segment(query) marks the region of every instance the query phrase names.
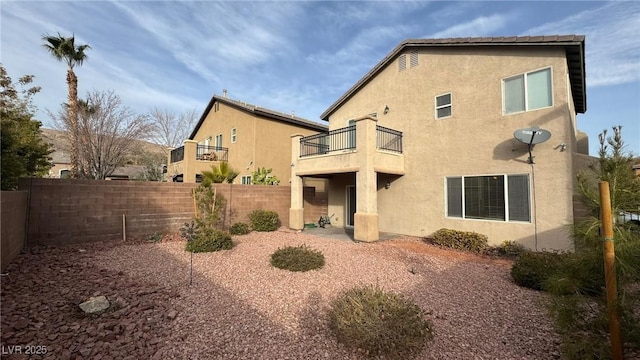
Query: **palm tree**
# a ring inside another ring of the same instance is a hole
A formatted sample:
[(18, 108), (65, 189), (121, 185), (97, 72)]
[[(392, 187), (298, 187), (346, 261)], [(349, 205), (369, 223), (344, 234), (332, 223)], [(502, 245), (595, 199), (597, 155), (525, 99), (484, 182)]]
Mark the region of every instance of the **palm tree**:
[(75, 46), (75, 39), (73, 35), (70, 37), (62, 37), (59, 32), (57, 36), (43, 35), (42, 40), (46, 43), (42, 44), (56, 60), (66, 63), (68, 67), (66, 80), (68, 85), (68, 100), (69, 124), (71, 136), (70, 142), (71, 146), (71, 178), (78, 178), (79, 153), (78, 150), (78, 113), (77, 92), (78, 80), (73, 70), (75, 65), (81, 65), (88, 58), (84, 51), (91, 48), (88, 44)]
[(220, 162), (218, 166), (212, 164), (211, 171), (202, 171), (203, 179), (202, 183), (206, 186), (210, 186), (211, 183), (227, 183), (231, 184), (235, 178), (240, 174), (232, 168), (227, 162)]

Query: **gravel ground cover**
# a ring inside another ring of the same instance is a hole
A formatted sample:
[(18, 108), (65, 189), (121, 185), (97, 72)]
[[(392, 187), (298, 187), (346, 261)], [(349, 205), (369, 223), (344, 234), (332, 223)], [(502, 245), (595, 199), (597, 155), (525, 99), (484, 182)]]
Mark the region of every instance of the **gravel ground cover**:
[[(3, 359), (142, 359), (365, 359), (364, 355), (337, 343), (329, 331), (325, 315), (329, 302), (343, 291), (358, 285), (377, 284), (384, 289), (403, 293), (428, 312), (437, 333), (418, 359), (554, 359), (559, 357), (559, 340), (542, 304), (545, 294), (516, 286), (509, 277), (510, 262), (445, 250), (426, 244), (415, 238), (403, 237), (371, 244), (325, 238), (282, 229), (271, 233), (254, 233), (234, 237), (235, 247), (229, 251), (195, 254), (193, 258), (193, 282), (190, 286), (190, 254), (184, 251), (184, 240), (167, 237), (157, 244), (141, 240), (130, 243), (115, 242), (33, 248), (18, 257), (8, 268), (9, 274), (1, 278), (1, 314)], [(273, 268), (268, 260), (277, 248), (305, 244), (324, 253), (326, 261), (323, 269), (300, 273)], [(87, 298), (104, 294), (114, 305), (102, 315), (86, 316), (76, 306)], [(24, 354), (27, 345), (46, 347), (47, 354), (30, 356)], [(22, 346), (22, 354), (7, 354), (10, 346)]]

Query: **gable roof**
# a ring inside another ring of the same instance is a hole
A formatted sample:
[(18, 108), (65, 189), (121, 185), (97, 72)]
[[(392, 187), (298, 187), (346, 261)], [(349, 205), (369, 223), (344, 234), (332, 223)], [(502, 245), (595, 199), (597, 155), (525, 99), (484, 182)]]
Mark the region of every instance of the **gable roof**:
[(409, 39), (404, 41), (397, 46), (325, 111), (320, 115), (321, 119), (328, 121), (328, 117), (352, 96), (364, 86), (407, 48), (467, 47), (488, 46), (517, 46), (521, 47), (538, 46), (548, 47), (553, 46), (563, 47), (566, 52), (571, 88), (576, 111), (580, 113), (586, 112), (585, 54), (585, 35), (553, 35), (551, 36), (522, 36), (500, 37), (478, 37), (431, 39)]
[(328, 130), (327, 126), (302, 118), (296, 116), (291, 114), (287, 114), (264, 108), (236, 100), (231, 99), (225, 96), (220, 96), (214, 94), (189, 137), (189, 140), (192, 140), (216, 102), (222, 103), (240, 110), (257, 116), (298, 126), (315, 131), (324, 132)]

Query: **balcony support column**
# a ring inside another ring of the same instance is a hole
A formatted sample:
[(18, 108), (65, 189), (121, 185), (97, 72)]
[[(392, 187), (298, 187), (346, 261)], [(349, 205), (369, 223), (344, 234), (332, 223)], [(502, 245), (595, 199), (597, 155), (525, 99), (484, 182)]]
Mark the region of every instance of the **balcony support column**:
[(197, 145), (197, 141), (191, 140), (184, 140), (184, 152), (183, 167), (182, 171), (183, 175), (183, 183), (196, 183), (196, 167)]
[(377, 207), (377, 175), (374, 169), (374, 163), (376, 151), (376, 127), (377, 119), (371, 116), (367, 116), (356, 120), (356, 147), (357, 151), (356, 156), (360, 168), (356, 175), (356, 212), (354, 218), (354, 240), (361, 241), (371, 242), (379, 240), (378, 216)]
[(291, 229), (300, 230), (304, 229), (304, 211), (303, 188), (303, 181), (302, 177), (296, 175), (296, 170), (300, 154), (300, 139), (304, 136), (300, 134), (293, 134), (291, 137), (291, 172), (290, 176), (291, 198), (291, 206), (289, 210), (289, 226)]

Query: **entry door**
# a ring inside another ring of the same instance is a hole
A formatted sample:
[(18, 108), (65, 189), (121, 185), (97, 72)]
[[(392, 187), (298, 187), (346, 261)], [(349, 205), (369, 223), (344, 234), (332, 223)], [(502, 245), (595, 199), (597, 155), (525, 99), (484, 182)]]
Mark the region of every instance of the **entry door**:
[(354, 227), (354, 219), (356, 211), (356, 187), (352, 185), (346, 187), (346, 217), (345, 215), (346, 222), (346, 226), (350, 227)]

